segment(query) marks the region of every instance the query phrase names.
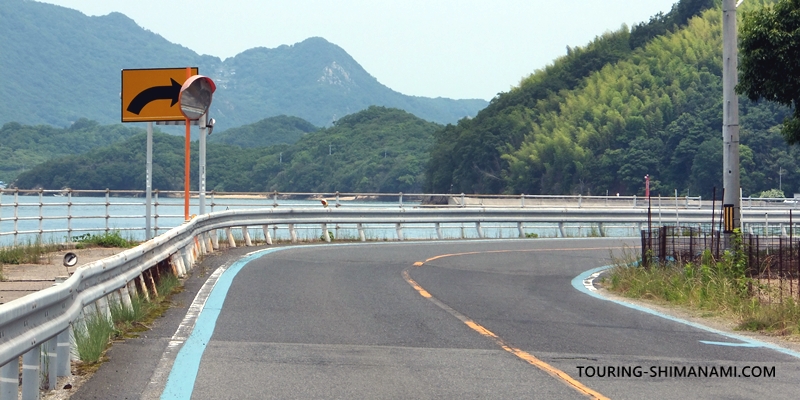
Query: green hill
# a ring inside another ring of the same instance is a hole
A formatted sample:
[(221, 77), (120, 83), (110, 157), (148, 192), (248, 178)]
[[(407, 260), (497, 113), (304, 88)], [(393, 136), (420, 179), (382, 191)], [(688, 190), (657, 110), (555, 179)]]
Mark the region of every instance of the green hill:
[(255, 122), (271, 116), (288, 115), (302, 118), (317, 126), (329, 126), (334, 120), (374, 105), (400, 108), (431, 121), (446, 123), (474, 115), (487, 104), (484, 100), (459, 100), (406, 96), (383, 86), (341, 48), (321, 38), (311, 38), (293, 45), (285, 45), (275, 49), (255, 48), (223, 61), (216, 57), (200, 55), (141, 27), (120, 12), (98, 17), (90, 17), (72, 9), (26, 0), (2, 0), (0, 4), (0, 76), (5, 78), (0, 90), (0, 123), (45, 124), (64, 127), (81, 118), (87, 118), (105, 125), (120, 121), (120, 70), (139, 68), (168, 68), (194, 66), (218, 83), (210, 115), (218, 121), (218, 131)]
[(0, 181), (12, 183), (18, 174), (50, 159), (61, 157), (71, 157), (75, 155), (86, 153), (95, 147), (102, 147), (126, 140), (137, 134), (142, 133), (142, 129), (120, 125), (106, 126), (101, 126), (97, 122), (84, 119), (80, 119), (68, 128), (55, 128), (48, 125), (26, 126), (13, 122), (4, 124), (0, 129)]
[[(670, 14), (653, 17), (650, 22), (604, 34), (585, 47), (570, 50), (569, 54), (523, 80), (518, 87), (498, 97), (474, 119), (461, 121), (438, 132), (426, 173), (426, 190), (432, 192), (559, 194), (565, 193), (600, 194), (611, 193), (644, 194), (644, 174), (651, 175), (651, 193), (669, 195), (675, 193), (710, 196), (713, 186), (721, 188), (722, 172), (721, 12), (719, 2), (683, 0), (674, 6)], [(788, 110), (766, 103), (751, 103), (742, 97), (740, 105), (742, 187), (745, 195), (780, 186), (800, 190), (800, 168), (796, 162), (798, 151), (785, 145), (779, 133), (780, 124)], [(744, 2), (739, 11), (761, 6), (764, 2)], [(641, 30), (657, 33), (642, 40)], [(677, 21), (666, 30), (663, 21)]]
[[(306, 133), (293, 145), (281, 144), (268, 147), (248, 148), (210, 142), (207, 147), (207, 188), (219, 191), (304, 191), (417, 192), (421, 190), (422, 176), (433, 134), (441, 125), (425, 121), (401, 110), (374, 106), (338, 120), (334, 126)], [(142, 190), (145, 180), (145, 134), (141, 133), (123, 142), (92, 150), (86, 154), (49, 160), (21, 174), (15, 183), (18, 188), (50, 188)], [(154, 132), (154, 149), (153, 187), (162, 190), (183, 190), (183, 138)], [(192, 147), (192, 173), (197, 170), (197, 142), (193, 142)], [(196, 174), (192, 186), (196, 188)]]
[(319, 128), (304, 120), (296, 117), (282, 116), (277, 116), (264, 119), (255, 123), (229, 129), (218, 134), (212, 134), (208, 139), (208, 143), (220, 143), (234, 145), (242, 147), (264, 147), (279, 144), (292, 144), (296, 142), (305, 134), (318, 130)]

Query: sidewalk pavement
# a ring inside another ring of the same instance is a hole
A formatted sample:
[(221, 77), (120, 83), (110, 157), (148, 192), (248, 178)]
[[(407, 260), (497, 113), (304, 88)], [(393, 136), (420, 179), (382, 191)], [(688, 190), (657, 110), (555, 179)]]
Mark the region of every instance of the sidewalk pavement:
[[(39, 264), (4, 264), (0, 266), (2, 274), (2, 281), (0, 281), (0, 304), (4, 304), (16, 299), (54, 285), (56, 277), (67, 277), (81, 266), (114, 255), (127, 249), (121, 248), (90, 248), (86, 249), (69, 249), (47, 254), (41, 257)], [(72, 267), (63, 267), (63, 256), (69, 252), (75, 253), (78, 257), (78, 263)]]

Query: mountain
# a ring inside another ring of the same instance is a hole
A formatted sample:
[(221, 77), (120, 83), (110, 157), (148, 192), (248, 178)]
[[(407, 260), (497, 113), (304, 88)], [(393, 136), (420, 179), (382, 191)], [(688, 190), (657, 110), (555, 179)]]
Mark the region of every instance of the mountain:
[(283, 116), (270, 117), (254, 123), (234, 128), (229, 129), (218, 134), (212, 134), (208, 139), (208, 143), (220, 143), (252, 148), (255, 147), (265, 147), (280, 144), (293, 144), (306, 134), (318, 130), (319, 128), (300, 118), (281, 115)]
[(197, 66), (202, 74), (213, 79), (218, 84), (210, 114), (217, 120), (217, 131), (258, 121), (270, 116), (287, 115), (302, 118), (317, 126), (328, 126), (341, 117), (374, 105), (400, 108), (428, 120), (443, 123), (454, 122), (466, 116), (473, 116), (488, 103), (483, 100), (459, 100), (406, 96), (383, 86), (341, 48), (321, 38), (311, 38), (297, 44), (281, 46), (275, 49), (255, 48), (223, 61), (216, 57), (201, 55), (140, 27), (131, 19), (119, 13), (90, 17), (68, 8), (25, 0), (3, 0), (0, 4), (0, 43), (4, 44), (0, 56), (0, 76), (6, 78), (0, 88), (0, 124), (13, 121), (25, 124), (47, 124), (64, 127), (83, 117), (105, 124), (120, 121), (120, 70), (125, 69)]
[[(373, 106), (342, 118), (332, 126), (304, 134), (296, 143), (253, 148), (210, 142), (207, 147), (207, 188), (219, 191), (258, 191), (309, 192), (313, 191), (368, 192), (420, 192), (423, 174), (434, 132), (443, 126), (421, 119), (403, 110)], [(85, 154), (48, 160), (20, 174), (14, 184), (20, 188), (50, 188), (142, 190), (145, 180), (145, 134), (139, 133), (122, 142), (94, 149)], [(153, 187), (160, 190), (183, 190), (184, 149), (183, 139), (156, 131), (154, 137)], [(198, 145), (196, 141), (192, 143), (192, 175), (197, 171)], [(197, 177), (193, 175), (192, 187), (197, 188)]]

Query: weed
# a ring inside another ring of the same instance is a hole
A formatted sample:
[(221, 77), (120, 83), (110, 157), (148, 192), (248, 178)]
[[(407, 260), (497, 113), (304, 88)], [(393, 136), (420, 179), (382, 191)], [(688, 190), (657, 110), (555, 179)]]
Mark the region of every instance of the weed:
[(0, 265), (5, 264), (38, 264), (40, 261), (42, 256), (50, 252), (56, 251), (59, 249), (58, 245), (52, 244), (43, 244), (41, 241), (37, 240), (32, 243), (28, 243), (24, 245), (7, 247), (0, 248)]
[(742, 250), (740, 236), (735, 235), (731, 251), (725, 251), (719, 260), (715, 260), (709, 251), (703, 254), (699, 263), (683, 263), (673, 262), (660, 265), (656, 264), (649, 268), (641, 268), (631, 263), (630, 255), (625, 259), (617, 261), (617, 265), (611, 270), (610, 279), (606, 280), (609, 289), (629, 297), (648, 299), (666, 302), (702, 311), (705, 315), (718, 315), (730, 317), (738, 321), (738, 329), (765, 331), (778, 334), (800, 334), (800, 305), (791, 299), (775, 304), (764, 303), (761, 299), (768, 298), (774, 289), (746, 276), (746, 259)]
[(89, 234), (89, 233), (75, 237), (74, 240), (79, 243), (78, 248), (82, 248), (88, 245), (92, 245), (102, 247), (130, 248), (135, 246), (135, 242), (132, 241), (121, 236), (119, 231), (113, 231), (100, 234)]
[(115, 331), (113, 324), (100, 311), (86, 315), (83, 321), (85, 326), (75, 326), (74, 331), (74, 338), (78, 354), (82, 362), (87, 363), (96, 363), (100, 361)]
[(525, 237), (528, 238), (537, 238), (540, 236), (536, 233), (525, 233)]

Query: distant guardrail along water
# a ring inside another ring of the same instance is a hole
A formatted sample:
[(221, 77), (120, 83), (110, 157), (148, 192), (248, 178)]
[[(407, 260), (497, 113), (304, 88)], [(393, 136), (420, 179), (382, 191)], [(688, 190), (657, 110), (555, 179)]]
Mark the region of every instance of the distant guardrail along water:
[[(328, 242), (346, 237), (353, 240), (367, 241), (367, 232), (382, 232), (383, 238), (373, 233), (369, 238), (401, 241), (414, 237), (440, 240), (450, 238), (529, 237), (532, 229), (550, 229), (554, 236), (605, 236), (615, 230), (637, 233), (647, 221), (648, 203), (637, 197), (537, 196), (489, 196), (353, 193), (209, 193), (211, 212), (183, 222), (182, 215), (169, 215), (166, 210), (179, 210), (183, 203), (178, 193), (155, 192), (154, 218), (163, 222), (178, 217), (175, 227), (167, 230), (165, 223), (155, 228), (160, 234), (134, 248), (80, 267), (64, 282), (0, 306), (0, 399), (16, 398), (19, 388), (19, 361), (23, 362), (22, 395), (24, 399), (38, 398), (40, 373), (46, 370), (52, 388), (57, 377), (70, 374), (70, 352), (74, 347), (71, 330), (80, 329), (84, 316), (100, 313), (108, 316), (110, 303), (130, 305), (131, 297), (152, 290), (152, 269), (159, 265), (168, 267), (179, 277), (186, 275), (200, 256), (219, 249), (219, 240), (227, 240), (230, 246), (237, 246), (232, 229), (241, 230), (240, 242), (250, 247), (253, 232), (260, 233), (267, 244), (272, 244), (279, 229), (288, 233), (287, 241), (318, 240)], [(46, 233), (66, 233), (66, 241), (76, 232), (120, 230), (142, 231), (143, 192), (91, 191), (37, 191), (3, 190), (0, 194), (0, 234), (15, 238), (26, 233), (40, 238)], [(662, 198), (657, 201), (662, 206), (652, 212), (653, 223), (708, 224), (712, 213), (710, 203), (699, 198)], [(778, 208), (766, 211), (773, 224), (785, 224), (789, 217), (789, 209)], [(752, 226), (764, 211), (753, 208), (742, 220)], [(116, 227), (110, 220), (135, 221), (130, 226)], [(79, 221), (103, 220), (101, 225), (80, 226)], [(66, 228), (48, 226), (54, 221), (66, 221)], [(138, 213), (119, 213), (126, 207), (138, 209)], [(34, 223), (34, 229), (21, 229), (24, 223)], [(5, 230), (6, 223), (14, 227), (11, 232)]]

